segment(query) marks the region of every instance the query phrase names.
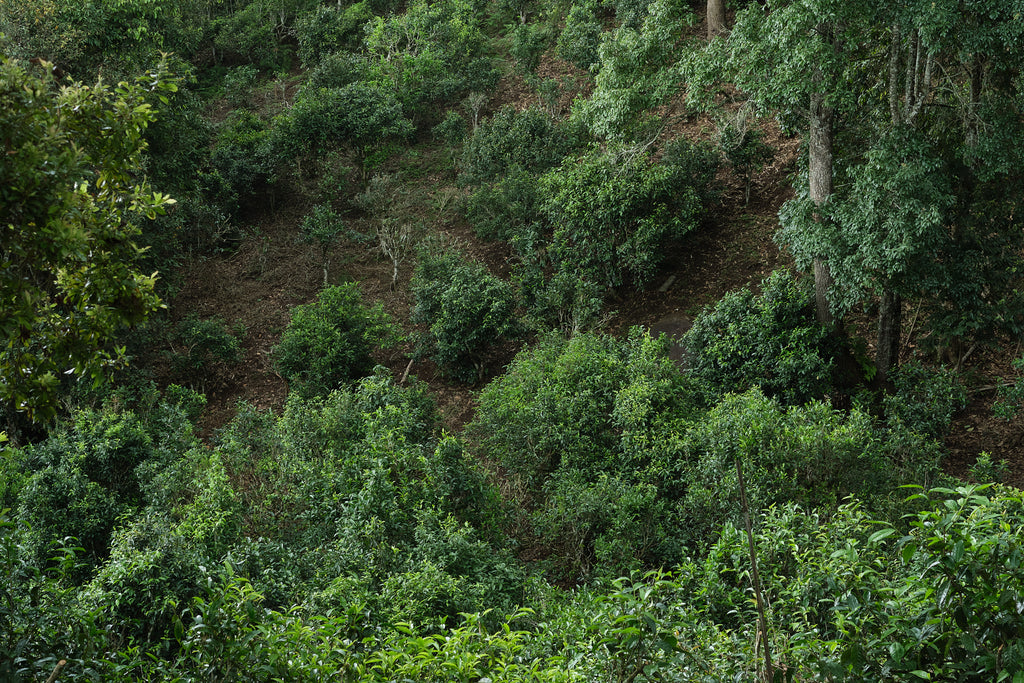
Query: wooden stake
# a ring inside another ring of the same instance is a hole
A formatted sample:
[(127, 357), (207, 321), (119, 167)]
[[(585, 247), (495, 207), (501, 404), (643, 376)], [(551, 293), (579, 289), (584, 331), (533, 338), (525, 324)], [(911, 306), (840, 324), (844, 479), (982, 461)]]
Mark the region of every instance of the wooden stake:
[(61, 671), (66, 664), (66, 660), (61, 659), (57, 664), (47, 679), (45, 683), (54, 683), (59, 675)]

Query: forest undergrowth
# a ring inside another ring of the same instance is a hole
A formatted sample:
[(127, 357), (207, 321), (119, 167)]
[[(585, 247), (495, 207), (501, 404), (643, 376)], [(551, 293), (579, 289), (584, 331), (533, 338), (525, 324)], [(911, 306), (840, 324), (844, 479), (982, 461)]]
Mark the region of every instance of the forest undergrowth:
[(0, 291), (15, 303), (2, 311), (0, 363), (0, 680), (336, 681), (1024, 681), (1024, 496), (1023, 238), (1020, 226), (1024, 137), (1020, 7), (998, 0), (981, 16), (950, 6), (836, 2), (676, 3), (659, 0), (363, 0), (0, 1), (0, 109), (7, 147), (0, 181)]

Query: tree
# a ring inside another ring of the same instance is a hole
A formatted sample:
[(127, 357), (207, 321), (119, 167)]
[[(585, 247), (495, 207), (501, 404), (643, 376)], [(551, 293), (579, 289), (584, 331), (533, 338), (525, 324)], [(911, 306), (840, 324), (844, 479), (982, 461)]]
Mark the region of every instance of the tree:
[(708, 0), (706, 5), (707, 19), (707, 37), (710, 40), (723, 33), (726, 27), (725, 4), (724, 0)]
[[(729, 63), (737, 86), (749, 96), (759, 108), (777, 110), (790, 120), (803, 120), (802, 128), (807, 134), (808, 160), (806, 194), (816, 209), (820, 210), (833, 194), (833, 149), (840, 117), (854, 113), (859, 105), (857, 84), (869, 66), (862, 53), (875, 29), (872, 9), (867, 2), (838, 2), (834, 0), (814, 0), (810, 2), (790, 2), (786, 0), (773, 0), (764, 5), (753, 4), (738, 15), (728, 43)], [(835, 320), (827, 297), (832, 281), (826, 250), (822, 247), (812, 258), (815, 281), (817, 316), (822, 323), (833, 324)]]
[(113, 366), (124, 360), (124, 349), (112, 346), (119, 330), (140, 323), (161, 304), (154, 290), (156, 274), (142, 274), (135, 265), (141, 253), (134, 240), (140, 232), (139, 218), (153, 218), (174, 200), (152, 190), (142, 174), (146, 143), (142, 133), (157, 114), (151, 100), (177, 88), (164, 63), (130, 83), (57, 86), (49, 63), (37, 69), (16, 60), (0, 59), (0, 126), (5, 150), (0, 170), (0, 296), (5, 303), (0, 315), (0, 377), (0, 398), (9, 409), (41, 422), (55, 415), (60, 376), (100, 381)]
[(881, 387), (898, 359), (903, 299), (914, 297), (927, 307), (927, 323), (937, 336), (955, 343), (962, 336), (988, 333), (1000, 328), (1015, 333), (1019, 330), (1020, 297), (1010, 274), (1019, 269), (1020, 230), (1013, 217), (1021, 199), (1016, 180), (1022, 131), (1018, 85), (1013, 81), (1022, 63), (1015, 51), (1022, 29), (1008, 6), (996, 3), (980, 17), (957, 6), (943, 6), (907, 13), (897, 6), (877, 15), (869, 55), (881, 76), (847, 83), (849, 95), (859, 103), (860, 133), (841, 162), (843, 191), (829, 194), (827, 203), (813, 193), (815, 180), (812, 172), (809, 192), (783, 208), (781, 238), (804, 268), (828, 253), (830, 281), (824, 284), (830, 314), (840, 316), (871, 294), (879, 298), (876, 382)]

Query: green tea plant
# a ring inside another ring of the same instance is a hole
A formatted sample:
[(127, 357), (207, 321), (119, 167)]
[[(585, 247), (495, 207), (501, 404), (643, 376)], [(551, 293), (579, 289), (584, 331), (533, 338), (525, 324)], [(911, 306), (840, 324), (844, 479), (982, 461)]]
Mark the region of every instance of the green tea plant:
[(954, 414), (967, 405), (967, 393), (956, 372), (946, 369), (929, 369), (917, 362), (908, 362), (897, 369), (892, 375), (894, 390), (883, 398), (883, 406), (886, 417), (891, 424), (929, 437), (940, 438), (947, 434)]
[(194, 313), (176, 323), (170, 337), (171, 345), (170, 358), (173, 371), (189, 383), (199, 387), (206, 387), (209, 380), (222, 373), (224, 368), (238, 364), (242, 360), (243, 352), (240, 336), (244, 335), (244, 326), (238, 324), (232, 328), (219, 316), (203, 319)]
[(505, 106), (477, 127), (464, 144), (460, 168), (460, 181), (466, 183), (479, 183), (498, 180), (516, 170), (539, 173), (559, 164), (564, 157), (581, 144), (579, 129), (571, 124), (557, 123), (538, 108), (529, 108), (521, 111), (511, 106)]
[(684, 236), (696, 226), (703, 210), (703, 198), (714, 171), (715, 161), (702, 148), (682, 142), (670, 146), (661, 162), (656, 163), (644, 155), (625, 148), (603, 152), (596, 148), (580, 159), (570, 159), (543, 175), (538, 185), (545, 232), (550, 231), (546, 244), (546, 258), (555, 269), (605, 288), (617, 287), (629, 279), (642, 284), (651, 277), (667, 240)]
[(273, 183), (276, 166), (271, 146), (271, 129), (257, 114), (243, 109), (233, 111), (219, 126), (210, 156), (210, 166), (216, 178), (210, 180), (219, 180), (223, 183), (226, 197), (221, 197), (221, 204), (231, 216), (237, 215), (252, 198)]
[(346, 382), (368, 374), (374, 365), (369, 353), (378, 347), (391, 345), (399, 339), (397, 329), (379, 304), (369, 308), (364, 306), (355, 283), (326, 287), (314, 302), (294, 307), (292, 317), (279, 343), (271, 352), (276, 367), (288, 380), (292, 389), (306, 396), (323, 395)]
[(403, 114), (402, 107), (392, 91), (377, 83), (359, 80), (339, 87), (307, 87), (300, 92), (292, 108), (274, 120), (273, 144), (279, 158), (286, 160), (305, 154), (322, 155), (334, 149), (346, 149), (354, 155), (365, 176), (367, 161), (384, 143), (405, 139), (412, 131), (412, 124)]
[(584, 70), (588, 70), (599, 61), (598, 49), (601, 42), (603, 27), (596, 13), (598, 3), (586, 2), (572, 5), (565, 20), (565, 26), (557, 41), (557, 50), (558, 56)]
[(711, 309), (698, 316), (683, 339), (690, 373), (704, 382), (713, 395), (721, 396), (728, 392), (740, 392), (757, 385), (766, 395), (778, 397), (786, 404), (799, 404), (816, 397), (822, 397), (831, 388), (833, 363), (825, 329), (814, 321), (812, 293), (788, 273), (777, 271), (761, 283), (761, 293), (756, 295), (746, 288), (727, 294)]
[(503, 339), (514, 339), (519, 332), (515, 314), (517, 302), (512, 286), (490, 273), (484, 265), (469, 260), (456, 251), (439, 244), (427, 244), (419, 251), (417, 266), (410, 285), (416, 303), (411, 317), (414, 323), (429, 325), (429, 330), (422, 340), (418, 353), (431, 356), (444, 371), (465, 382), (472, 382), (480, 378), (484, 354), (491, 345)]
[(358, 47), (363, 38), (363, 28), (373, 16), (373, 10), (370, 3), (365, 0), (346, 5), (319, 6), (308, 12), (301, 15), (296, 21), (295, 28), (299, 59), (306, 68), (311, 70), (320, 66), (333, 55), (339, 55)]

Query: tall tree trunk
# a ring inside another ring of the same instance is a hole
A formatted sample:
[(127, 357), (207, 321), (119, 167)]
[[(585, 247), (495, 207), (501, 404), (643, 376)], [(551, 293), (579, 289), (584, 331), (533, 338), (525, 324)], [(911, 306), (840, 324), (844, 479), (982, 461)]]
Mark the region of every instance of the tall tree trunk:
[(724, 32), (726, 24), (725, 9), (724, 0), (707, 0), (707, 38), (710, 40)]
[[(829, 198), (833, 191), (833, 127), (834, 109), (825, 104), (823, 94), (812, 94), (810, 106), (809, 161), (809, 191), (812, 202), (819, 207)], [(827, 294), (833, 282), (830, 269), (823, 257), (815, 257), (813, 265), (814, 269), (816, 308), (818, 321), (830, 327), (834, 327), (835, 321), (828, 303)], [(823, 216), (818, 215), (817, 220), (826, 220)]]
[(880, 388), (884, 388), (888, 383), (890, 372), (898, 363), (899, 347), (902, 322), (902, 300), (901, 296), (889, 290), (885, 290), (882, 295), (879, 308), (877, 344), (875, 363), (876, 368), (875, 385)]

